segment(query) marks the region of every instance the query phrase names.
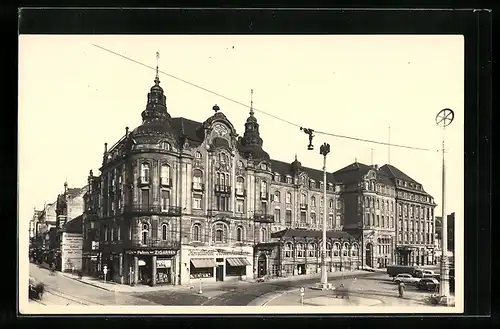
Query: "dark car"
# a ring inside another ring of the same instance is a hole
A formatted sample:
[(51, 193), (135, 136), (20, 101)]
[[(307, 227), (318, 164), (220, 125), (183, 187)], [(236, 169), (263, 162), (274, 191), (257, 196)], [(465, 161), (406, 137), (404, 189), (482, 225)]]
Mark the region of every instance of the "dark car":
[(417, 286), (418, 290), (429, 291), (437, 291), (439, 288), (439, 282), (437, 279), (428, 277), (430, 278), (422, 278), (417, 284)]

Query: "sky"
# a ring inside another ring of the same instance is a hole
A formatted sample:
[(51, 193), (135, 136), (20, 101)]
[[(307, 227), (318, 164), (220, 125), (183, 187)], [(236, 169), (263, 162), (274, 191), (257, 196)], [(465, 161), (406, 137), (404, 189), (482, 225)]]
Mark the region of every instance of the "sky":
[(94, 44), (131, 58), (150, 67), (156, 67), (156, 52), (160, 53), (159, 64), (161, 84), (166, 94), (168, 110), (172, 117), (181, 116), (202, 122), (214, 113), (211, 108), (216, 103), (242, 136), (249, 109), (164, 74), (169, 74), (245, 104), (250, 104), (250, 90), (254, 89), (253, 100), (264, 148), (273, 159), (292, 162), (296, 153), (303, 166), (322, 169), (322, 161), (318, 146), (326, 142), (332, 146), (327, 159), (327, 170), (333, 172), (356, 161), (369, 164), (384, 165), (389, 162), (389, 146), (373, 144), (316, 134), (313, 141), (315, 151), (307, 151), (308, 138), (299, 128), (261, 113), (259, 110), (314, 130), (385, 142), (389, 141), (389, 126), (391, 143), (435, 150), (431, 152), (390, 147), (390, 162), (422, 185), (437, 201), (436, 215), (441, 215), (441, 147), (443, 132), (435, 123), (436, 113), (445, 108), (453, 108), (455, 119), (445, 132), (447, 171), (446, 213), (456, 212), (458, 235), (463, 228), (464, 178), (464, 40), (462, 36), (404, 36), (352, 36), (195, 36), (20, 35), (19, 40), (19, 122), (18, 151), (19, 222), (27, 223), (33, 214), (33, 208), (41, 209), (45, 203), (54, 202), (66, 179), (70, 187), (84, 187), (90, 168), (98, 175), (106, 141), (110, 147), (124, 135), (126, 125), (132, 129), (141, 124), (141, 113), (145, 108), (148, 91), (154, 83), (154, 70), (98, 48)]

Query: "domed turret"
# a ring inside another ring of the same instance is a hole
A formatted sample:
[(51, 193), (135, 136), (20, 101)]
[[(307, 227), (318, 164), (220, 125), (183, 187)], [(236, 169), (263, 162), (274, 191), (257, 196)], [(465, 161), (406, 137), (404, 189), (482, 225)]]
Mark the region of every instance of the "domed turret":
[(300, 163), (297, 159), (297, 155), (295, 155), (295, 159), (292, 163), (291, 162), (292, 170), (294, 173), (298, 172), (301, 168), (301, 161)]
[(259, 129), (259, 125), (254, 115), (253, 106), (253, 90), (251, 90), (252, 98), (250, 109), (249, 116), (246, 121), (245, 126), (245, 131), (243, 136), (240, 140), (241, 148), (241, 152), (248, 157), (247, 155), (251, 153), (254, 159), (269, 159), (269, 154), (262, 149), (263, 141), (260, 136)]

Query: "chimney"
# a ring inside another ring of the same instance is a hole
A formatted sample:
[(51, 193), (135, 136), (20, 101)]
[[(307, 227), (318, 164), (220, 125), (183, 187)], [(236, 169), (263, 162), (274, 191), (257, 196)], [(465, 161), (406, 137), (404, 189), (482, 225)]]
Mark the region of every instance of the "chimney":
[(129, 127), (127, 127), (125, 128), (126, 134), (125, 132), (125, 137), (128, 137), (129, 131)]
[(376, 165), (373, 165), (373, 168), (376, 170), (378, 170), (378, 165), (374, 164)]
[(109, 144), (105, 143), (104, 144), (104, 153), (107, 153), (107, 145)]

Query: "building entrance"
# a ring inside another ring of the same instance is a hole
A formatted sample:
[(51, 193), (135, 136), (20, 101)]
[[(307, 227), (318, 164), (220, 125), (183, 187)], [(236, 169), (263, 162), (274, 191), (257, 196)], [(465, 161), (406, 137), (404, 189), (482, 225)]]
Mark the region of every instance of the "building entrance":
[(366, 257), (366, 265), (369, 267), (373, 267), (373, 245), (370, 243), (369, 242), (366, 246), (366, 253), (365, 251)]
[(266, 275), (267, 273), (267, 265), (266, 258), (263, 254), (259, 256), (258, 263), (258, 273), (257, 273), (259, 278)]
[(216, 268), (216, 281), (223, 281), (224, 277), (224, 265), (218, 265)]

